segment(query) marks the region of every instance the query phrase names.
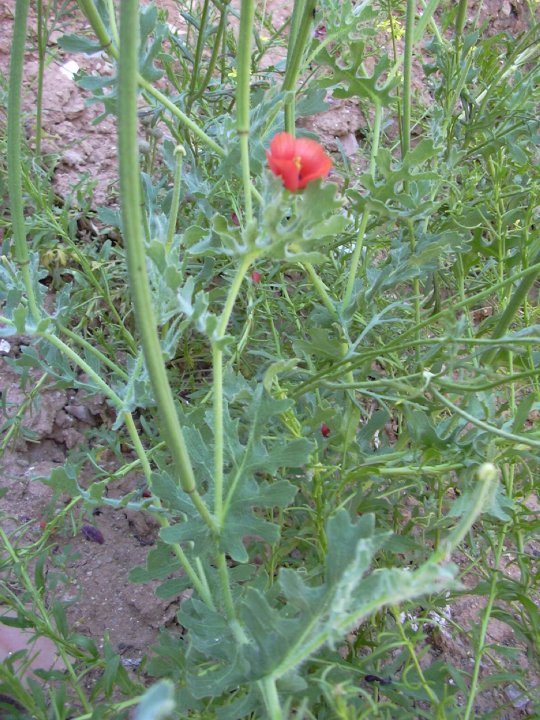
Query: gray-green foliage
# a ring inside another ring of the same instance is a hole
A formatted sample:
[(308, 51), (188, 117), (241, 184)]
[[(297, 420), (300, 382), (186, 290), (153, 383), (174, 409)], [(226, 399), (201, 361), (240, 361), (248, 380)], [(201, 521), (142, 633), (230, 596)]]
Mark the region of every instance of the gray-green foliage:
[[(193, 717), (416, 718), (470, 718), (476, 693), (484, 691), (479, 666), (491, 652), (484, 633), (490, 616), (508, 625), (533, 659), (539, 632), (538, 612), (530, 599), (538, 583), (526, 538), (538, 529), (526, 505), (537, 463), (538, 434), (532, 423), (539, 406), (536, 298), (529, 295), (538, 275), (538, 28), (533, 26), (522, 38), (485, 37), (475, 28), (463, 36), (452, 11), (442, 15), (422, 53), (433, 104), (412, 107), (414, 134), (403, 143), (401, 58), (380, 46), (379, 37), (391, 8), (397, 30), (403, 19), (402, 5), (322, 1), (315, 22), (327, 32), (309, 39), (304, 53), (306, 80), (295, 96), (297, 117), (332, 107), (327, 98), (358, 101), (366, 119), (365, 146), (373, 151), (355, 174), (334, 163), (343, 183), (317, 182), (292, 195), (266, 170), (265, 149), (282, 124), (284, 104), (292, 102), (275, 67), (252, 74), (249, 179), (254, 184), (252, 218), (246, 220), (242, 149), (234, 114), (236, 38), (228, 27), (230, 7), (206, 2), (199, 18), (180, 3), (188, 31), (180, 38), (151, 5), (140, 13), (138, 67), (149, 148), (141, 175), (145, 259), (162, 357), (167, 367), (199, 495), (181, 488), (168, 444), (160, 441), (156, 397), (125, 288), (126, 223), (108, 207), (97, 212), (113, 238), (82, 247), (68, 213), (48, 207), (43, 185), (24, 185), (25, 199), (36, 211), (24, 221), (30, 247), (30, 282), (42, 315), (36, 320), (27, 303), (29, 287), (12, 256), (1, 264), (2, 335), (25, 334), (30, 342), (12, 363), (26, 383), (41, 370), (57, 385), (107, 397), (112, 426), (93, 430), (92, 448), (72, 455), (43, 482), (88, 510), (104, 505), (151, 512), (161, 526), (157, 544), (129, 577), (135, 583), (156, 581), (159, 598), (182, 598), (177, 617), (184, 634), (162, 632), (147, 664), (148, 676), (162, 680), (148, 691), (129, 679), (109, 641), (100, 656), (92, 642), (70, 632), (61, 602), (39, 607), (49, 588), (42, 568), (46, 538), (32, 550), (15, 550), (4, 534), (0, 567), (37, 607), (30, 613), (11, 590), (0, 598), (16, 610), (17, 622), (59, 642), (76, 665), (99, 670), (100, 679), (87, 697), (80, 674), (70, 681), (88, 717), (122, 717), (136, 703), (135, 718)], [(487, 599), (489, 609), (472, 634), (473, 668), (458, 667), (443, 657), (424, 668), (420, 657), (437, 638), (430, 613), (442, 614), (449, 594), (461, 592), (450, 556), (459, 544), (462, 568), (478, 569), (484, 579), (473, 591)], [(48, 699), (37, 684), (31, 698), (9, 666), (0, 675), (0, 686), (41, 718), (75, 715), (62, 676)], [(73, 281), (60, 284), (53, 311), (45, 311), (39, 251), (58, 236), (69, 250)], [(78, 81), (109, 114), (117, 112), (118, 76), (81, 76)], [(109, 485), (131, 469), (143, 472), (151, 497), (137, 488), (120, 498), (108, 496)], [(185, 150), (177, 224), (168, 238), (176, 147)], [(92, 52), (107, 43), (69, 34), (59, 42), (66, 51)], [(500, 681), (529, 692), (523, 675), (497, 663)], [(518, 577), (502, 574), (502, 553), (515, 546)], [(98, 30), (114, 34), (107, 4), (97, 2)], [(100, 454), (106, 447), (116, 453), (118, 472), (101, 466)], [(91, 462), (95, 480), (87, 488), (78, 475), (84, 462)], [(229, 321), (220, 323), (233, 286), (235, 305)], [(127, 464), (121, 451), (127, 442), (140, 454)], [(35, 552), (41, 558), (30, 582), (21, 570), (32, 565)], [(264, 60), (265, 44), (257, 31), (254, 57)], [(50, 532), (67, 519), (57, 505)], [(209, 381), (210, 355), (214, 379), (224, 365), (221, 387)], [(346, 287), (356, 254), (358, 261), (348, 300)], [(216, 521), (217, 527), (200, 514), (197, 497)], [(9, 256), (11, 235), (8, 224), (3, 251)], [(160, 145), (158, 126), (170, 136)], [(518, 647), (501, 652), (517, 658)], [(250, 284), (248, 269), (260, 273)]]

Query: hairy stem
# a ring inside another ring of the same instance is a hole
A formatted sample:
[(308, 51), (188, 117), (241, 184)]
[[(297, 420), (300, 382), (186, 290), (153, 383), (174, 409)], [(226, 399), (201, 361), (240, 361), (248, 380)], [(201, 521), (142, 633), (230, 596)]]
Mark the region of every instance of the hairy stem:
[(33, 320), (37, 322), (40, 317), (40, 312), (37, 304), (29, 266), (30, 260), (28, 251), (24, 217), (24, 208), (22, 192), (21, 149), (21, 96), (22, 78), (29, 0), (17, 0), (15, 15), (11, 51), (8, 98), (7, 146), (7, 164), (8, 186), (12, 223), (12, 230), (15, 243), (15, 256), (21, 272), (28, 300), (28, 304)]
[(120, 37), (118, 123), (119, 168), (123, 223), (130, 289), (133, 301), (134, 312), (140, 333), (145, 360), (162, 422), (162, 430), (170, 451), (183, 490), (190, 495), (193, 503), (212, 532), (216, 534), (217, 526), (197, 490), (195, 478), (164, 364), (153, 310), (152, 296), (147, 272), (145, 247), (141, 230), (142, 222), (137, 128), (138, 46), (139, 23), (138, 18), (138, 0), (122, 0), (120, 15)]

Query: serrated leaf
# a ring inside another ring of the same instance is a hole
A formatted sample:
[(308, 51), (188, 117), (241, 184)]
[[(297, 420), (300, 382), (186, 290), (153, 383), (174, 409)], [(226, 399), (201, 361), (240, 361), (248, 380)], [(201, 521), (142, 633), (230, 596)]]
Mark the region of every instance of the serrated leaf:
[(310, 87), (303, 93), (297, 101), (295, 109), (297, 117), (304, 117), (314, 115), (314, 114), (326, 111), (330, 106), (326, 99), (326, 92), (324, 88), (316, 87)]
[(72, 497), (79, 495), (79, 487), (76, 478), (76, 469), (71, 465), (63, 466), (53, 469), (48, 477), (39, 477), (35, 479), (54, 489), (54, 493), (59, 495), (65, 493)]
[(158, 543), (157, 547), (150, 550), (147, 556), (145, 566), (138, 566), (132, 569), (129, 573), (129, 580), (134, 583), (141, 583), (159, 579), (163, 579), (178, 571), (180, 567), (179, 561), (173, 554), (168, 545), (162, 543)]
[(277, 679), (291, 672), (324, 644), (333, 644), (354, 624), (358, 622), (366, 615), (387, 604), (393, 604), (417, 595), (439, 589), (453, 577), (455, 567), (444, 568), (434, 563), (427, 563), (415, 572), (382, 569), (366, 576), (372, 557), (387, 537), (387, 533), (375, 533), (373, 516), (367, 515), (353, 521), (345, 510), (340, 510), (327, 522), (328, 552), (324, 582), (314, 586), (307, 585), (301, 572), (283, 568), (279, 573), (278, 583), (286, 602), (275, 608), (261, 591), (252, 587), (248, 589), (240, 605), (240, 616), (252, 640), (244, 649), (255, 677), (270, 675)]

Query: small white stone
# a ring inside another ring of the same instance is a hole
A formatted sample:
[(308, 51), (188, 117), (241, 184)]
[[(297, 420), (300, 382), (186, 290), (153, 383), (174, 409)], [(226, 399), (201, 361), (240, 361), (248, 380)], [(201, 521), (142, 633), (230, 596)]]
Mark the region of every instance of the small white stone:
[(69, 60), (60, 67), (60, 72), (73, 81), (75, 75), (79, 72), (79, 67), (77, 63), (73, 60)]
[(4, 339), (0, 339), (0, 353), (4, 354), (8, 354), (11, 350), (11, 346), (9, 342), (8, 341)]

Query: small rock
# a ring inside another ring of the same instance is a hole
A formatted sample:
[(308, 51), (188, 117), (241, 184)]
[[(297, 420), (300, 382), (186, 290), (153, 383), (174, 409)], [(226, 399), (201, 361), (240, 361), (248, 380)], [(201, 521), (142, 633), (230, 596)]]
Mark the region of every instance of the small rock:
[(86, 406), (78, 404), (69, 404), (65, 406), (65, 411), (69, 414), (81, 421), (90, 424), (92, 421), (92, 414)]
[(358, 149), (358, 143), (354, 134), (355, 133), (349, 133), (341, 138), (341, 143), (345, 152), (348, 157), (354, 156)]
[(84, 436), (73, 428), (63, 430), (62, 434), (62, 438), (67, 448), (71, 449), (80, 445), (84, 442)]
[(55, 424), (60, 428), (64, 428), (72, 426), (74, 422), (74, 418), (70, 415), (69, 415), (62, 410), (57, 413), (55, 420)]
[(67, 62), (60, 66), (60, 72), (73, 81), (75, 75), (79, 72), (79, 67), (77, 63), (73, 60), (68, 60)]
[(11, 347), (10, 343), (6, 340), (4, 339), (0, 339), (0, 354), (7, 354), (11, 351)]
[(504, 0), (501, 6), (501, 14), (506, 16), (508, 17), (511, 13), (512, 10), (510, 2), (507, 1), (509, 0)]
[(529, 699), (526, 695), (513, 685), (509, 685), (505, 690), (506, 695), (512, 704), (514, 708), (521, 710), (527, 706), (529, 702)]
[(70, 99), (67, 105), (66, 103), (64, 115), (67, 120), (72, 120), (82, 115), (85, 109), (85, 105), (84, 102), (80, 96), (73, 94)]
[(63, 163), (69, 167), (77, 167), (83, 165), (83, 158), (81, 154), (74, 150), (70, 149), (65, 152), (63, 156)]

